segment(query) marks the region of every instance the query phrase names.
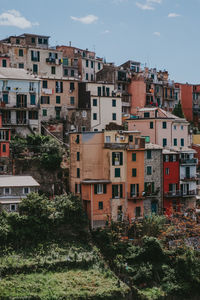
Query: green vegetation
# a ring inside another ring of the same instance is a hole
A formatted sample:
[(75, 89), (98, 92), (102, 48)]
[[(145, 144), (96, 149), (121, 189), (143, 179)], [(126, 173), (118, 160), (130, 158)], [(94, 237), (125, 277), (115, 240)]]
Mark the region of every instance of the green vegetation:
[(41, 167), (48, 170), (53, 170), (58, 169), (60, 165), (62, 160), (63, 150), (59, 143), (56, 140), (49, 136), (45, 136), (38, 134), (36, 135), (28, 135), (25, 140), (25, 138), (20, 138), (22, 137), (16, 136), (11, 142), (11, 149), (14, 157), (31, 157), (32, 159), (39, 160)]
[[(174, 239), (172, 232), (175, 232), (174, 238), (179, 230), (165, 218), (158, 216), (151, 216), (139, 222), (137, 221), (130, 226), (128, 224), (118, 223), (104, 229), (99, 229), (93, 232), (93, 237), (101, 251), (111, 268), (119, 278), (129, 285), (136, 299), (159, 299), (172, 296), (183, 299), (191, 299), (200, 292), (200, 253), (191, 248), (187, 247), (184, 243), (184, 239), (179, 241), (179, 246), (169, 247), (169, 241)], [(129, 236), (129, 240), (124, 238), (124, 234)], [(187, 227), (187, 222), (184, 226)], [(166, 230), (170, 228), (169, 232)], [(184, 231), (180, 228), (182, 233)]]
[(183, 115), (182, 107), (180, 101), (179, 101), (177, 105), (175, 107), (172, 113), (176, 116), (182, 118), (184, 118), (184, 113)]
[(55, 197), (53, 200), (49, 200), (44, 196), (32, 193), (19, 205), (19, 213), (14, 213), (8, 214), (4, 211), (0, 217), (0, 272), (1, 276), (0, 295), (0, 299), (46, 299), (108, 299), (124, 299), (129, 292), (129, 287), (118, 279), (102, 259), (99, 250), (93, 246), (88, 229), (88, 221), (83, 211), (80, 199), (72, 195), (64, 195)]

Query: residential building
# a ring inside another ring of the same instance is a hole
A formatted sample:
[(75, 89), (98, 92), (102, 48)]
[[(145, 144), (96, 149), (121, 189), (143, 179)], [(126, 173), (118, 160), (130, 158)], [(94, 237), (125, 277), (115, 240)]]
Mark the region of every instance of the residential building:
[(19, 70), (14, 68), (0, 68), (0, 111), (2, 115), (2, 122), (3, 126), (12, 128), (12, 131), (19, 133), (23, 135), (29, 134), (35, 132), (40, 132), (39, 111), (40, 84), (40, 80), (26, 71), (22, 69)]
[(110, 123), (114, 123), (120, 125), (122, 124), (122, 105), (121, 98), (119, 95), (118, 97), (113, 95), (114, 89), (114, 84), (110, 84), (92, 83), (91, 82), (86, 84), (86, 92), (90, 92), (91, 114), (91, 130), (94, 131), (99, 131), (104, 130), (106, 126)]
[(23, 34), (18, 36), (11, 36), (5, 39), (0, 41), (0, 53), (9, 56), (10, 60), (10, 67), (15, 68), (25, 69), (31, 73), (36, 74), (42, 77), (42, 76), (54, 78), (55, 77), (62, 77), (63, 73), (62, 61), (63, 57), (61, 52), (49, 46), (49, 36), (45, 36), (30, 34)]
[(149, 143), (145, 143), (145, 148), (144, 171), (144, 197), (145, 195), (144, 204), (144, 215), (148, 215), (152, 213), (158, 214), (162, 214), (163, 210), (163, 163), (162, 150), (163, 148), (161, 146)]
[(8, 174), (11, 172), (10, 153), (10, 147), (11, 133), (11, 129), (9, 128), (3, 127), (2, 122), (2, 116), (0, 112), (0, 175), (4, 174)]
[(59, 51), (62, 51), (63, 55), (63, 75), (65, 76), (78, 78), (82, 81), (87, 82), (91, 82), (96, 80), (96, 73), (103, 68), (103, 59), (98, 57), (96, 57), (96, 53), (87, 49), (85, 50), (79, 48), (73, 47), (72, 47), (70, 43), (70, 46), (58, 46), (55, 48)]
[(189, 123), (184, 119), (177, 117), (170, 113), (165, 111), (160, 108), (143, 108), (139, 109), (137, 115), (133, 118), (127, 120), (128, 124), (128, 130), (139, 130), (144, 137), (145, 137), (147, 142), (150, 142), (154, 144), (157, 144), (163, 147), (187, 147), (191, 145), (191, 136), (189, 130)]
[(5, 210), (9, 212), (13, 212), (17, 211), (18, 207), (18, 204), (23, 200), (21, 199), (26, 198), (29, 193), (38, 191), (39, 184), (38, 183), (32, 176), (25, 176), (1, 175), (0, 178), (0, 210), (4, 209)]
[(94, 132), (70, 133), (70, 191), (76, 194), (80, 195), (85, 209), (91, 222), (92, 227), (104, 226), (107, 221), (113, 220), (117, 221), (125, 218), (131, 221), (136, 218), (143, 216), (143, 210), (144, 172), (144, 166), (145, 140), (141, 138), (138, 131), (131, 132), (121, 131), (106, 131), (102, 132)]

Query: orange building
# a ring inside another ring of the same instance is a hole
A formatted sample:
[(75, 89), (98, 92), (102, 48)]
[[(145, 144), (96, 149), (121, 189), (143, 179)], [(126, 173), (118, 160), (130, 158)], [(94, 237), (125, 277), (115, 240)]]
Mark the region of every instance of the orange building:
[(80, 196), (84, 207), (91, 222), (91, 228), (101, 226), (111, 219), (115, 221), (126, 218), (130, 221), (135, 218), (143, 216), (143, 199), (142, 194), (144, 190), (144, 163), (145, 141), (140, 135), (138, 131), (107, 131), (103, 132), (97, 132), (71, 133), (70, 136), (70, 191)]
[(10, 146), (11, 132), (9, 128), (6, 128), (2, 127), (2, 116), (0, 113), (0, 158), (9, 158), (10, 154)]

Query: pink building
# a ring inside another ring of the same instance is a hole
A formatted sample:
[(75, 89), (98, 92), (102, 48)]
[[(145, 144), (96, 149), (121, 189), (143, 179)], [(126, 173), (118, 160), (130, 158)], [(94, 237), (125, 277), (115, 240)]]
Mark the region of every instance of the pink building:
[(191, 137), (189, 133), (189, 123), (184, 119), (175, 116), (170, 113), (163, 110), (159, 108), (143, 108), (138, 110), (137, 117), (133, 119), (128, 119), (128, 130), (139, 130), (142, 136), (146, 138), (146, 142), (150, 142), (154, 144), (157, 144), (163, 147), (176, 147), (178, 148), (183, 147), (187, 147), (191, 145)]

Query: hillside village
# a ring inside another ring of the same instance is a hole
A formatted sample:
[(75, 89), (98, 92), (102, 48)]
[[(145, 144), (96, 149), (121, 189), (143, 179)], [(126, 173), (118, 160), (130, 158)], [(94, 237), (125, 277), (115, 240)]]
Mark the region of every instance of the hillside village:
[[(199, 292), (199, 264), (200, 168), (200, 85), (175, 82), (170, 79), (168, 71), (145, 67), (139, 62), (129, 60), (118, 66), (97, 56), (95, 52), (69, 45), (49, 46), (49, 37), (25, 33), (18, 36), (10, 36), (0, 41), (0, 239), (1, 245), (0, 268), (3, 278), (0, 294), (0, 299), (13, 299), (30, 295), (30, 299), (59, 299), (65, 289), (65, 282), (70, 283), (64, 299), (134, 299), (159, 299), (173, 295), (179, 297), (183, 293), (187, 300), (193, 288), (194, 298)], [(77, 284), (77, 276), (85, 288), (78, 288), (76, 298), (70, 289)], [(50, 272), (53, 288), (48, 282), (46, 291), (47, 272)], [(195, 253), (189, 251), (185, 245), (191, 245)], [(184, 270), (180, 268), (181, 261), (185, 263)], [(190, 279), (186, 278), (186, 272), (191, 272)], [(14, 249), (15, 254), (11, 255), (9, 247)], [(42, 248), (32, 249), (33, 245)], [(31, 253), (24, 252), (27, 247)], [(35, 288), (40, 286), (36, 295)], [(103, 292), (99, 287), (104, 286)]]

